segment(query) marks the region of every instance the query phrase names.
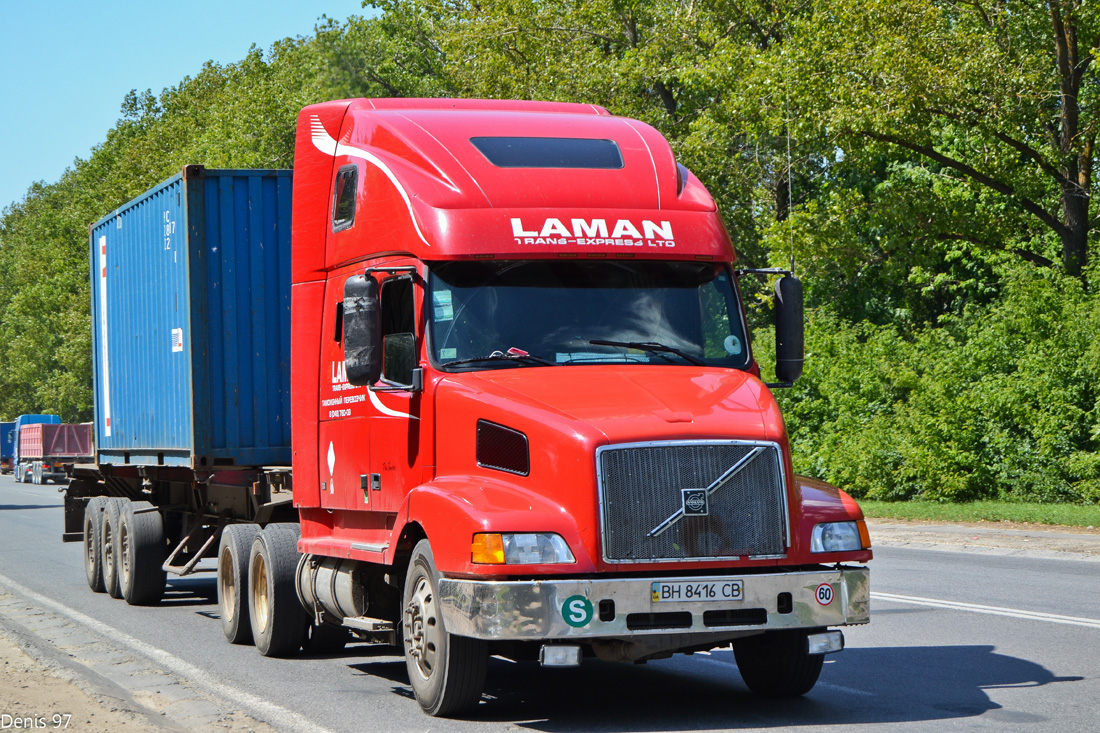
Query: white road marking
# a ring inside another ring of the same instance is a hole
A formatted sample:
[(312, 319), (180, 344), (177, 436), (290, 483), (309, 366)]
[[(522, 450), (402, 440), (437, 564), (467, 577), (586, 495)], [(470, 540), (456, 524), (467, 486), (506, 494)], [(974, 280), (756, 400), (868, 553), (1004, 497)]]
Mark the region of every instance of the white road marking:
[(942, 600), (877, 592), (871, 592), (871, 598), (877, 600), (903, 603), (1009, 617), (1028, 620), (1032, 620), (1071, 625), (1100, 629), (1100, 619), (1094, 619), (1028, 611), (1024, 610)]
[(0, 574), (0, 584), (12, 592), (31, 600), (105, 637), (110, 640), (148, 658), (174, 674), (199, 687), (216, 698), (226, 700), (281, 730), (291, 730), (303, 733), (332, 733), (311, 719), (272, 703), (260, 697), (229, 686), (225, 680), (216, 678), (205, 670), (195, 666), (163, 650), (139, 640), (93, 618), (42, 595)]

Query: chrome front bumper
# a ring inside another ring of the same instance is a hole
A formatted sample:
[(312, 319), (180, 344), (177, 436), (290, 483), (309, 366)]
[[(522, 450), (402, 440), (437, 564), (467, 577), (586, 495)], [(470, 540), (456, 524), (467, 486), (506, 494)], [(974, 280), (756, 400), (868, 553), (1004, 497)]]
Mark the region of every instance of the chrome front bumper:
[[(494, 581), (440, 579), (438, 588), (445, 626), (450, 633), (481, 639), (504, 640), (587, 639), (662, 634), (710, 634), (852, 625), (869, 623), (869, 570), (864, 567), (842, 567), (818, 571), (697, 577), (631, 579)], [(740, 600), (653, 602), (653, 583), (741, 580)]]

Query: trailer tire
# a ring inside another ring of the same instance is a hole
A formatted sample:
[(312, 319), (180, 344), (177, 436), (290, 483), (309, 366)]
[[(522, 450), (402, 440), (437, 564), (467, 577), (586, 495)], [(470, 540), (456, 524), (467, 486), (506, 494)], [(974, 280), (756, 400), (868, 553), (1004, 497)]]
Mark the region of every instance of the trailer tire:
[(251, 644), (253, 640), (248, 603), (249, 562), (252, 545), (259, 530), (258, 526), (251, 524), (230, 524), (222, 530), (218, 554), (217, 583), (217, 595), (222, 629), (228, 641), (233, 644)]
[(480, 700), (485, 682), (488, 658), (488, 647), (485, 641), (451, 634), (445, 628), (437, 594), (438, 575), (429, 541), (421, 540), (414, 548), (407, 571), (403, 593), (402, 620), (402, 635), (406, 664), (413, 692), (422, 709), (430, 715), (440, 717), (454, 716), (474, 708)]
[(102, 565), (105, 590), (111, 598), (121, 598), (121, 591), (119, 583), (117, 547), (116, 538), (120, 519), (122, 499), (111, 497), (107, 500), (102, 516), (100, 540), (103, 550), (102, 557)]
[(115, 537), (120, 593), (129, 605), (141, 606), (158, 604), (163, 597), (166, 584), (166, 572), (163, 567), (167, 552), (162, 514), (150, 503), (125, 501), (120, 509), (119, 529)]
[(103, 574), (103, 551), (101, 535), (102, 523), (102, 514), (106, 506), (107, 498), (102, 496), (96, 496), (89, 499), (85, 507), (83, 522), (83, 542), (84, 564), (88, 585), (93, 592), (102, 593), (106, 590)]
[(250, 551), (248, 576), (248, 603), (250, 622), (256, 647), (264, 657), (287, 657), (297, 653), (301, 648), (304, 640), (308, 618), (298, 598), (296, 586), (296, 570), (299, 559), (297, 544), (301, 530), (297, 524), (270, 524), (256, 535)]
[(802, 696), (813, 688), (821, 672), (824, 659), (823, 655), (809, 655), (806, 630), (786, 630), (769, 632), (735, 641), (732, 646), (739, 671), (745, 683), (753, 693), (763, 697), (776, 698), (790, 698)]

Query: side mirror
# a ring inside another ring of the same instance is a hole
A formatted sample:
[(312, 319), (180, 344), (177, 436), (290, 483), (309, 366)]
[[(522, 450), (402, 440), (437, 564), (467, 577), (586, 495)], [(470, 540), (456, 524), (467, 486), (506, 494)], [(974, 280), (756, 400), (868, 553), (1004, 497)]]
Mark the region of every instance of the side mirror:
[(395, 333), (383, 337), (383, 373), (387, 382), (391, 382), (403, 386), (412, 386), (414, 381), (414, 370), (417, 364), (417, 359), (415, 335), (411, 333)]
[(362, 275), (351, 277), (345, 282), (343, 306), (343, 337), (346, 375), (349, 383), (358, 386), (369, 386), (377, 383), (381, 375), (382, 360), (379, 288), (377, 281), (372, 277)]
[(776, 377), (778, 381), (789, 384), (794, 382), (801, 376), (804, 360), (804, 308), (802, 283), (796, 278), (788, 275), (775, 282), (776, 345)]

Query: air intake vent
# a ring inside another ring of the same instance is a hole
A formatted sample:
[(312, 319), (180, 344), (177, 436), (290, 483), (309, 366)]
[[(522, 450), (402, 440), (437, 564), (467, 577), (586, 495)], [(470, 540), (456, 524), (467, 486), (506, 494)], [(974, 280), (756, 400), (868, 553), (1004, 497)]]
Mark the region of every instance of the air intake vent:
[(479, 466), (524, 476), (530, 473), (530, 460), (527, 436), (518, 431), (480, 419), (477, 424), (477, 462)]

